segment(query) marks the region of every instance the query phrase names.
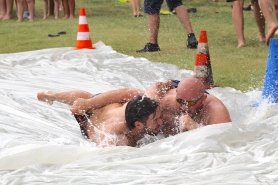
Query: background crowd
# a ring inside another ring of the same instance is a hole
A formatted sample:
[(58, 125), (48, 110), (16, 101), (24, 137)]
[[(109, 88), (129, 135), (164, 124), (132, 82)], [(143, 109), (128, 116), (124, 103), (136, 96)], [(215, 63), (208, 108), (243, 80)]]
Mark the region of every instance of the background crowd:
[[(254, 14), (254, 18), (258, 29), (258, 38), (259, 42), (265, 42), (268, 46), (271, 38), (276, 34), (278, 35), (278, 27), (274, 19), (278, 20), (278, 0), (273, 0), (272, 2), (269, 0), (250, 0)], [(17, 21), (20, 22), (25, 18), (32, 22), (34, 21), (36, 16), (35, 11), (35, 0), (0, 0), (0, 20), (6, 20), (11, 19), (14, 6), (16, 6)], [(160, 20), (159, 17), (159, 12), (161, 7), (160, 2), (164, 2), (162, 1), (144, 0), (144, 11), (148, 16), (148, 23), (150, 31), (150, 36), (149, 41), (142, 50), (137, 50), (137, 52), (147, 52), (160, 51), (157, 39)], [(71, 19), (75, 17), (75, 0), (43, 0), (43, 19), (45, 19), (49, 16), (54, 16), (57, 20), (61, 11), (65, 19)], [(197, 43), (190, 20), (185, 8), (182, 4), (182, 0), (168, 1), (166, 0), (169, 10), (176, 10), (177, 15), (188, 35), (188, 41), (187, 48), (194, 49), (197, 47)], [(238, 49), (246, 46), (244, 32), (244, 16), (243, 12), (244, 8), (244, 0), (225, 0), (232, 3), (232, 18), (237, 35), (238, 45)], [(141, 0), (129, 0), (131, 5), (132, 11), (134, 17), (140, 17), (144, 15), (141, 12)], [(155, 2), (155, 7), (149, 2)], [(271, 15), (274, 11), (275, 18)]]
[[(16, 5), (16, 9), (17, 21), (20, 22), (25, 18), (28, 18), (30, 22), (33, 22), (36, 16), (35, 13), (35, 0), (0, 0), (0, 19), (5, 20), (11, 19), (12, 16), (12, 12), (14, 4)], [(43, 19), (45, 19), (50, 15), (54, 15), (56, 20), (59, 18), (59, 11), (63, 11), (64, 15), (64, 18), (74, 18), (75, 16), (75, 0), (42, 0), (44, 1), (43, 6), (44, 13), (43, 15)]]

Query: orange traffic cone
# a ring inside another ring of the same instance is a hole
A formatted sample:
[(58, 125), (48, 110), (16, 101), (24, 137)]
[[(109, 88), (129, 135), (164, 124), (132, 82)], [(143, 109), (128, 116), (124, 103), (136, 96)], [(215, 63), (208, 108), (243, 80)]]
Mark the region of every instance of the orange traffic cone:
[(76, 49), (95, 49), (92, 44), (92, 41), (90, 37), (89, 27), (87, 22), (85, 9), (84, 8), (80, 8), (80, 12), (79, 21), (77, 37), (76, 46), (75, 50)]
[(215, 87), (214, 84), (212, 73), (212, 70), (210, 62), (210, 57), (209, 52), (207, 35), (205, 30), (202, 30), (200, 34), (199, 40), (198, 42), (197, 53), (195, 63), (194, 72), (194, 76), (200, 79), (203, 83), (206, 89), (209, 89)]

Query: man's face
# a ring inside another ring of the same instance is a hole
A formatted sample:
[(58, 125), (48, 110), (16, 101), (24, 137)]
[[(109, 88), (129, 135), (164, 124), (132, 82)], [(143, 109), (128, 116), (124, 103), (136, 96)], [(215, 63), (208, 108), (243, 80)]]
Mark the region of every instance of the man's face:
[(197, 94), (189, 99), (188, 99), (185, 97), (179, 97), (177, 94), (176, 99), (177, 107), (182, 114), (187, 114), (191, 116), (195, 114), (201, 107), (202, 105), (202, 101), (204, 97), (204, 94), (198, 96)]
[(161, 111), (157, 107), (156, 113), (151, 114), (148, 118), (148, 119), (145, 124), (145, 128), (146, 134), (152, 135), (156, 135), (158, 134), (160, 130), (160, 126), (163, 124), (162, 120), (160, 116), (161, 115)]

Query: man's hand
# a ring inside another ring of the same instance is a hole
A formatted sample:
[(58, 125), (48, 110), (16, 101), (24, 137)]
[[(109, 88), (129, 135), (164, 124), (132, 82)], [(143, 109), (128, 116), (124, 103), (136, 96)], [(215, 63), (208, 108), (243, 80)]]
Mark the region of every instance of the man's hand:
[(194, 121), (189, 115), (185, 114), (186, 115), (181, 115), (179, 119), (179, 123), (180, 129), (182, 132), (194, 129), (199, 128), (201, 125)]
[(88, 99), (79, 98), (77, 99), (76, 99), (70, 109), (70, 110), (72, 113), (73, 114), (81, 115), (85, 113), (86, 111), (90, 109), (90, 107), (88, 107), (88, 102), (87, 104)]

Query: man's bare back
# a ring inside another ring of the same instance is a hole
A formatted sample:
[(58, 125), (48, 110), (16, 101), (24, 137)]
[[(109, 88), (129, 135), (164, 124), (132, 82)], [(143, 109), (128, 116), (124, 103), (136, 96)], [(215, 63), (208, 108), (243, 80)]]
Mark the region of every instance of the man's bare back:
[(170, 135), (176, 135), (179, 131), (178, 127), (177, 127), (175, 119), (177, 118), (176, 111), (175, 107), (176, 103), (175, 99), (176, 95), (176, 89), (172, 89), (168, 91), (162, 99), (161, 104), (160, 104), (162, 108), (162, 114), (163, 125), (161, 129), (161, 130), (165, 137), (167, 137)]
[(85, 126), (87, 130), (88, 137), (94, 142), (106, 145), (106, 144), (111, 145), (127, 145), (128, 143), (128, 139), (126, 135), (125, 135), (129, 130), (125, 123), (124, 115), (126, 104), (123, 105), (119, 103), (113, 103), (102, 108), (96, 109), (90, 112), (92, 113), (89, 119), (85, 124), (87, 124)]

